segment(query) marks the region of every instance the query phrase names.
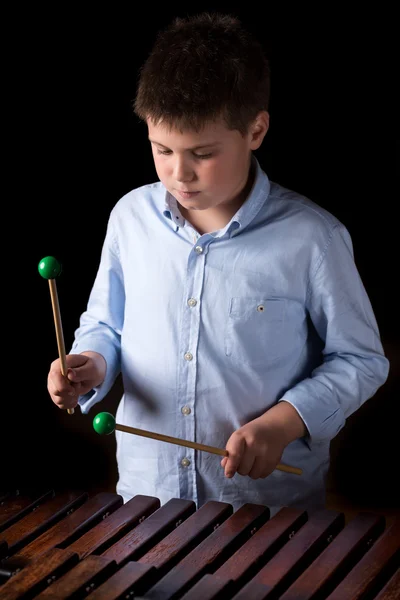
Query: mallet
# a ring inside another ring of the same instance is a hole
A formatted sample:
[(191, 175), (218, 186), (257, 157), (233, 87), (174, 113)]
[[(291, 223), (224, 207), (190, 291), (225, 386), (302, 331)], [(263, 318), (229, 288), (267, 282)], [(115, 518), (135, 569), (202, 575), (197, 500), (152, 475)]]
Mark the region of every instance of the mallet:
[[(67, 369), (65, 348), (63, 332), (59, 304), (55, 278), (59, 276), (62, 270), (60, 263), (53, 256), (48, 256), (39, 261), (38, 268), (39, 273), (43, 278), (48, 280), (54, 319), (57, 341), (59, 357), (61, 362), (61, 369), (63, 377), (67, 377)], [(67, 409), (68, 414), (74, 414), (74, 408)]]
[[(93, 423), (93, 427), (96, 432), (102, 435), (108, 435), (112, 433), (116, 430), (136, 435), (170, 443), (223, 456), (229, 456), (226, 450), (186, 440), (169, 436), (115, 423), (115, 417), (110, 412), (100, 412), (94, 418)], [(302, 470), (298, 468), (282, 464), (277, 464), (276, 469), (285, 472), (300, 475), (302, 474)]]

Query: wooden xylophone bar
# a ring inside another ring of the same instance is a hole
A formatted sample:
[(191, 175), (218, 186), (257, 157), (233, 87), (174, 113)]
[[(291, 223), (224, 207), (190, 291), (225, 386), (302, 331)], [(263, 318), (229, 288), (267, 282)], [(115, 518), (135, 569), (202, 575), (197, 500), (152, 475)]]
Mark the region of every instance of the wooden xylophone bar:
[(161, 506), (158, 498), (138, 495), (125, 504), (117, 493), (101, 493), (91, 496), (85, 492), (45, 491), (11, 494), (0, 499), (0, 599), (5, 600), (32, 598), (55, 600), (86, 598), (93, 600), (112, 600), (122, 598), (140, 598), (148, 600), (224, 600), (257, 600), (281, 598), (285, 600), (359, 600), (367, 598), (387, 600), (399, 597), (400, 519), (387, 526), (384, 516), (361, 512), (347, 523), (343, 513), (326, 509), (312, 514), (292, 508), (284, 508), (271, 518), (267, 506), (246, 503), (235, 512), (230, 504), (212, 500), (197, 510), (193, 501), (173, 499)]

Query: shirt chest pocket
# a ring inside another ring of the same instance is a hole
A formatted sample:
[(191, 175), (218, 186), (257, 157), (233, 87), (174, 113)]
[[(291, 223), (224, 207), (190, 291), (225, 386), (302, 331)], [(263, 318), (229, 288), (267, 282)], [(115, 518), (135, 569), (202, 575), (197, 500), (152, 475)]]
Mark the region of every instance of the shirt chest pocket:
[(225, 334), (225, 353), (234, 363), (256, 366), (266, 365), (282, 356), (285, 352), (284, 326), (285, 320), (285, 300), (278, 298), (267, 299), (251, 297), (235, 297), (231, 299)]

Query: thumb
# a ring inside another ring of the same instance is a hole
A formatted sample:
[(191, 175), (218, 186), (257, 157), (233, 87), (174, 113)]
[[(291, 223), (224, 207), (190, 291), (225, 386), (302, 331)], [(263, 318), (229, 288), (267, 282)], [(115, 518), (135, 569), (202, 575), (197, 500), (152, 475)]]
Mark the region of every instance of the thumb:
[(80, 355), (70, 355), (66, 356), (68, 369), (67, 376), (69, 380), (75, 383), (82, 381), (87, 379), (87, 370), (88, 372), (87, 364), (89, 360), (89, 357), (85, 355)]
[(82, 354), (70, 354), (66, 356), (66, 359), (67, 367), (70, 368), (80, 367), (86, 364), (88, 360), (89, 356)]

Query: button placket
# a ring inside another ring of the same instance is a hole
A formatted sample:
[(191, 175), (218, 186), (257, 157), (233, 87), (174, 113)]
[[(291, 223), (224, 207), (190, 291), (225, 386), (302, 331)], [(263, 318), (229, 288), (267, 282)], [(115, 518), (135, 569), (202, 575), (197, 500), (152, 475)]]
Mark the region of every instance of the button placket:
[[(177, 402), (184, 400), (184, 404), (179, 406), (177, 413), (177, 437), (195, 440), (195, 404), (197, 373), (197, 353), (200, 325), (200, 301), (204, 278), (204, 273), (207, 248), (203, 248), (196, 240), (188, 257), (186, 276), (186, 297), (183, 308), (181, 338), (180, 336), (181, 365), (179, 369), (179, 384), (177, 390)], [(196, 474), (194, 458), (195, 454), (194, 450), (182, 449), (179, 454), (180, 484), (182, 493), (197, 500), (197, 491)]]

